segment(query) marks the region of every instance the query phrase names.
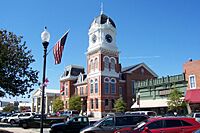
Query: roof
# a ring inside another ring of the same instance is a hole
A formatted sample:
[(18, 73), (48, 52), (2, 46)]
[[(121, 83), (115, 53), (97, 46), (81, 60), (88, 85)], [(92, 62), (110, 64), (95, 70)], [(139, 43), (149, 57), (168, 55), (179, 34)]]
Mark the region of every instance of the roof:
[[(45, 87), (45, 94), (60, 94), (60, 90), (54, 89), (46, 89)], [(36, 89), (34, 93), (32, 94), (33, 98), (34, 96), (38, 96), (42, 93), (41, 92), (39, 87), (38, 89)]]
[(104, 24), (108, 22), (115, 28), (116, 28), (116, 26), (114, 22), (111, 18), (106, 15), (102, 13), (103, 14), (101, 14), (95, 18), (92, 24), (95, 23), (100, 24)]
[(151, 73), (154, 77), (158, 77), (158, 75), (144, 63), (141, 63), (134, 65), (122, 68), (122, 73), (130, 73), (141, 67), (143, 67)]

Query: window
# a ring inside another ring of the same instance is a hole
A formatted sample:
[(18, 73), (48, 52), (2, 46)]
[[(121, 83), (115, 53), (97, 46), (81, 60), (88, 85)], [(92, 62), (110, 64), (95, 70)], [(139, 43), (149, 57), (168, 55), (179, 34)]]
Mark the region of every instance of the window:
[(181, 121), (179, 120), (165, 120), (165, 127), (167, 128), (174, 127), (178, 127), (182, 126)]
[(93, 80), (91, 80), (90, 83), (90, 93), (93, 93)]
[(116, 80), (115, 79), (111, 79), (111, 93), (114, 94), (116, 93)]
[(111, 70), (115, 70), (115, 59), (113, 58), (111, 58)]
[(162, 128), (162, 120), (157, 121), (153, 122), (146, 126), (150, 129), (157, 129)]
[(96, 105), (96, 109), (98, 109), (98, 99), (96, 97), (95, 101)]
[(195, 75), (190, 75), (189, 77), (190, 89), (195, 89), (196, 88), (196, 84)]
[(183, 126), (191, 126), (193, 125), (185, 121), (181, 120)]
[(104, 80), (104, 93), (107, 94), (109, 93), (109, 80), (110, 79), (106, 78)]
[(115, 118), (111, 117), (106, 119), (100, 124), (103, 126), (114, 126), (114, 119)]
[(112, 108), (114, 108), (115, 100), (113, 99), (111, 100), (112, 104)]
[(92, 59), (90, 62), (90, 69), (91, 71), (94, 70), (94, 64)]
[(93, 103), (93, 99), (91, 99), (91, 109), (95, 108), (94, 107)]
[(108, 99), (105, 99), (105, 106), (108, 106)]
[(122, 87), (119, 87), (119, 95), (122, 95)]
[(66, 87), (66, 96), (68, 96), (68, 87)]
[(95, 93), (98, 93), (98, 81), (99, 80), (95, 79)]
[(136, 81), (132, 80), (132, 95), (135, 95), (135, 91), (134, 82)]
[(104, 59), (104, 67), (105, 69), (109, 69), (109, 59), (110, 58), (106, 57)]
[(95, 58), (94, 65), (94, 69), (97, 70), (98, 68), (98, 60), (99, 59)]
[(78, 95), (78, 88), (75, 88), (75, 95)]
[(84, 93), (83, 87), (80, 87), (80, 95), (83, 95)]

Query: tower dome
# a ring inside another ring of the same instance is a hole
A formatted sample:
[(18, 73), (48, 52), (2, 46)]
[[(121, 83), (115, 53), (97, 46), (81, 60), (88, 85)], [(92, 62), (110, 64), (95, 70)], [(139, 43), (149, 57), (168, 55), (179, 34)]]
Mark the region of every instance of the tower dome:
[(106, 15), (102, 13), (94, 19), (92, 23), (92, 25), (95, 24), (106, 24), (108, 21), (115, 29), (116, 27), (116, 26), (114, 22), (111, 18)]

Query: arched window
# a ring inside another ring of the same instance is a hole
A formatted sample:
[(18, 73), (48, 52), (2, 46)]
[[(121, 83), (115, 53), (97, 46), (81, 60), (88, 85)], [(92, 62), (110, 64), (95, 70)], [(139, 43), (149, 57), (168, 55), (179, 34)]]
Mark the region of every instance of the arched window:
[(99, 80), (95, 79), (95, 93), (98, 93), (98, 81)]
[(115, 70), (115, 59), (113, 58), (111, 58), (111, 70)]
[(99, 59), (95, 58), (94, 63), (94, 69), (97, 70), (98, 68), (98, 60)]
[(110, 58), (106, 57), (104, 59), (104, 67), (105, 69), (109, 69), (109, 59)]
[(90, 62), (90, 71), (94, 70), (94, 64), (92, 59)]
[(104, 81), (104, 93), (107, 94), (109, 93), (109, 78), (105, 78)]
[(116, 80), (115, 79), (111, 79), (111, 92), (112, 94), (116, 93)]
[(90, 93), (93, 93), (93, 88), (94, 90), (93, 85), (93, 80), (91, 80), (90, 83)]

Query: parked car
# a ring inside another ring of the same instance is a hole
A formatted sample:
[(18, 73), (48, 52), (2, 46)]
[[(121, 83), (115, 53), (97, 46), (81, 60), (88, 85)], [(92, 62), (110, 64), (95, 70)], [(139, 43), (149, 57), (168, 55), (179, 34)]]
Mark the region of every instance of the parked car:
[(3, 122), (7, 123), (9, 118), (9, 117), (13, 117), (11, 116), (15, 114), (9, 113), (7, 115), (6, 113), (6, 117), (5, 115), (2, 119), (1, 117), (1, 122)]
[(127, 132), (132, 133), (167, 133), (191, 133), (196, 130), (200, 128), (200, 123), (195, 120), (194, 118), (182, 117), (157, 117), (153, 118), (148, 119), (148, 121), (144, 122), (140, 122), (142, 123), (138, 124), (136, 128), (125, 128), (115, 131), (115, 133), (123, 133)]
[(200, 129), (196, 130), (193, 132), (191, 133), (200, 133)]
[[(23, 127), (24, 128), (31, 128), (31, 127), (35, 128), (39, 128), (41, 123), (41, 114), (37, 114), (27, 119), (20, 119), (19, 122), (19, 126)], [(51, 127), (51, 125), (56, 123), (60, 123), (64, 121), (64, 118), (58, 117), (47, 117), (45, 114), (44, 116), (43, 123), (43, 127)]]
[(75, 110), (67, 110), (69, 111), (65, 111), (60, 114), (61, 117), (71, 118), (72, 117), (79, 116), (79, 111)]
[(25, 113), (18, 113), (14, 114), (10, 117), (8, 119), (8, 123), (10, 123), (12, 125), (20, 122), (18, 121), (21, 119), (26, 119), (31, 117), (35, 115), (35, 113), (31, 112), (27, 112)]
[(196, 121), (200, 122), (200, 112), (198, 112), (190, 114), (191, 116), (192, 117), (196, 119)]
[(107, 116), (98, 121), (92, 125), (81, 130), (81, 133), (101, 133), (105, 132), (108, 133), (112, 133), (116, 130), (120, 128), (127, 127), (135, 127), (139, 122), (147, 120), (149, 117), (145, 115), (126, 115), (122, 114), (124, 115), (115, 115)]
[(50, 131), (48, 132), (53, 133), (79, 133), (81, 129), (89, 125), (89, 121), (88, 117), (84, 116), (77, 116), (70, 119), (71, 120), (62, 123), (54, 124), (52, 125)]
[(149, 117), (153, 117), (157, 116), (157, 113), (154, 111), (132, 111), (134, 112), (129, 111), (124, 113), (127, 114), (131, 114), (144, 115), (148, 115)]

